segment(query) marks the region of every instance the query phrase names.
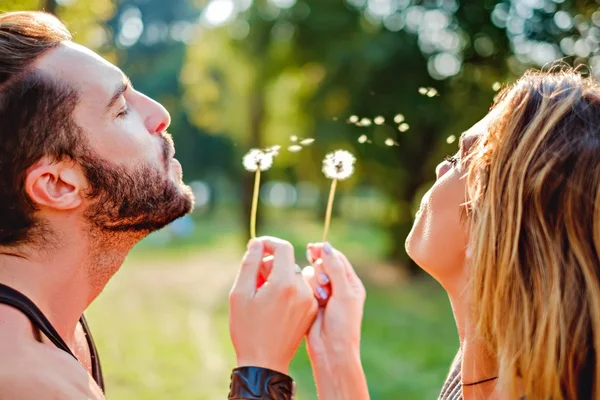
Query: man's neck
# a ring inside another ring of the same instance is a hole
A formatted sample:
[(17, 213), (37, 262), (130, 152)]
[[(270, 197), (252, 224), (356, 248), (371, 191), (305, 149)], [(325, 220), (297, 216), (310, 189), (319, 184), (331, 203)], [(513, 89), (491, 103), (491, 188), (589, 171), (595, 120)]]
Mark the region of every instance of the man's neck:
[(75, 331), (78, 321), (84, 311), (103, 289), (108, 281), (120, 267), (135, 241), (127, 238), (103, 240), (101, 235), (91, 235), (79, 233), (62, 236), (59, 245), (41, 250), (31, 250), (24, 252), (0, 251), (0, 282), (22, 293), (34, 302), (49, 320), (68, 345), (73, 348)]

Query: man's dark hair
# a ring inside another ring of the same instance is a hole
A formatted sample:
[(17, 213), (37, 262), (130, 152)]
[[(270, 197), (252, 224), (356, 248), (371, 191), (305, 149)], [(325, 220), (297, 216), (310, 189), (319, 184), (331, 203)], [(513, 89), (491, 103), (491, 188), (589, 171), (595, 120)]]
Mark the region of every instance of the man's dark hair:
[(37, 59), (63, 42), (71, 39), (70, 33), (60, 21), (50, 14), (39, 12), (13, 12), (0, 14), (0, 245), (15, 245), (35, 240), (35, 231), (43, 228), (33, 215), (37, 208), (25, 191), (25, 181), (27, 170), (42, 157), (48, 156), (58, 161), (66, 157), (74, 158), (80, 136), (76, 125), (72, 119), (72, 114), (78, 99), (77, 91), (36, 68), (34, 64)]

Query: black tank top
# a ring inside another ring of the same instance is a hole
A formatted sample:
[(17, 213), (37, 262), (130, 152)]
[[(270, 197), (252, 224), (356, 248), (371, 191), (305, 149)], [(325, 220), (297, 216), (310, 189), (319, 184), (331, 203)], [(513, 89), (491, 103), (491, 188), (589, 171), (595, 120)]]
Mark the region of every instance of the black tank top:
[[(37, 306), (29, 299), (21, 293), (7, 286), (0, 284), (0, 304), (5, 304), (17, 309), (27, 316), (35, 328), (41, 332), (57, 347), (77, 359), (55, 329)], [(85, 334), (90, 353), (92, 366), (92, 377), (104, 393), (105, 390), (104, 383), (98, 354), (90, 331), (84, 316), (82, 314), (80, 322)]]

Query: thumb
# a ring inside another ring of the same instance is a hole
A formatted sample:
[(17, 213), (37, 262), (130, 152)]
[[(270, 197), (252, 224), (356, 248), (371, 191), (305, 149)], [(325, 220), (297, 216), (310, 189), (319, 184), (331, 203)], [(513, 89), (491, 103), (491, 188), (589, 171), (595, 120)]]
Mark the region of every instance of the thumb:
[(262, 262), (263, 251), (264, 249), (263, 244), (260, 240), (252, 239), (248, 244), (248, 249), (242, 260), (241, 267), (239, 271), (235, 282), (231, 292), (233, 292), (250, 296), (253, 296), (256, 290), (256, 285)]
[(307, 338), (309, 342), (312, 342), (320, 337), (323, 324), (325, 309), (320, 307), (318, 310), (316, 317), (313, 323), (308, 332)]
[(322, 257), (323, 267), (328, 276), (329, 276), (332, 290), (332, 295), (342, 292), (348, 289), (349, 283), (344, 263), (339, 257), (329, 243), (324, 243), (322, 249)]

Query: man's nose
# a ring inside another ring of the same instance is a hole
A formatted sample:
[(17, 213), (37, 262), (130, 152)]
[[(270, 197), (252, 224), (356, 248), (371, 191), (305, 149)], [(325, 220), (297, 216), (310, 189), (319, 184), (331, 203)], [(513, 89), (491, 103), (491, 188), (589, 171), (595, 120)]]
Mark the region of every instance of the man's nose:
[(147, 109), (146, 114), (145, 123), (146, 127), (151, 134), (160, 134), (166, 131), (169, 126), (171, 122), (171, 118), (169, 113), (161, 104), (150, 98), (144, 95), (144, 107)]

